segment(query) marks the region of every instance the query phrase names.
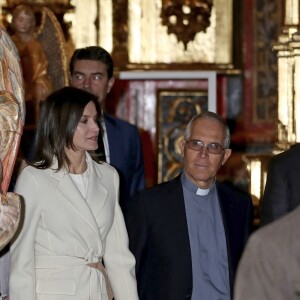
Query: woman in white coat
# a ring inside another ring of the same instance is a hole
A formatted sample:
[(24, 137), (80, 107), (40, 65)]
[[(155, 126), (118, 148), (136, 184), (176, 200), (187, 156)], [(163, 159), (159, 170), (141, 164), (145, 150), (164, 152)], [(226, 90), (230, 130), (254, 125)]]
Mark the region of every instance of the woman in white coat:
[[(98, 161), (93, 151), (98, 147), (97, 141), (99, 130), (96, 120), (101, 112), (96, 97), (85, 91), (70, 87), (66, 87), (49, 95), (43, 104), (39, 125), (37, 131), (33, 159), (21, 173), (17, 181), (15, 192), (24, 197), (24, 220), (17, 235), (11, 246), (10, 289), (10, 298), (14, 300), (59, 300), (71, 299), (86, 300), (101, 300), (112, 299), (110, 288), (112, 289), (115, 300), (133, 300), (138, 299), (136, 286), (134, 257), (128, 249), (128, 238), (123, 217), (118, 202), (119, 178), (115, 169), (106, 163)], [(103, 268), (102, 259), (106, 269)]]

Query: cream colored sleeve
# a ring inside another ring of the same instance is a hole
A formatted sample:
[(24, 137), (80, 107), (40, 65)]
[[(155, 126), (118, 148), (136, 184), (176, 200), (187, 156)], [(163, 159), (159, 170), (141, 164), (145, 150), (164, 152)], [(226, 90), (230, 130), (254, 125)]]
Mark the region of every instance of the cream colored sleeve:
[(24, 212), (24, 220), (20, 225), (16, 235), (11, 244), (10, 253), (10, 266), (9, 289), (9, 293), (10, 299), (19, 300), (27, 299), (36, 300), (35, 281), (34, 250), (35, 239), (39, 221), (41, 216), (41, 211), (40, 202), (42, 195), (38, 195), (38, 184), (34, 176), (25, 168), (19, 177), (16, 185), (15, 192), (22, 196), (24, 200), (23, 206), (22, 208)]
[(123, 215), (118, 202), (119, 178), (116, 172), (115, 175), (114, 182), (116, 195), (115, 204), (115, 212), (113, 224), (107, 236), (104, 257), (104, 261), (112, 287), (114, 294), (114, 300), (138, 300), (137, 285), (135, 275), (135, 259), (133, 255), (129, 250), (129, 245), (128, 236)]

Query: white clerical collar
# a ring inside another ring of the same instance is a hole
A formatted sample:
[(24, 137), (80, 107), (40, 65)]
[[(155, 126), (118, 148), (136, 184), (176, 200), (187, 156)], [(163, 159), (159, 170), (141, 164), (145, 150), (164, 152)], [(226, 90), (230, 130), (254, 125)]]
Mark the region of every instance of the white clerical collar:
[(197, 195), (204, 196), (208, 195), (208, 194), (210, 190), (210, 188), (206, 189), (204, 189), (198, 188), (196, 192)]
[(215, 184), (215, 178), (211, 186), (208, 188), (207, 189), (197, 188), (196, 194), (200, 196), (204, 196), (208, 195), (210, 191)]

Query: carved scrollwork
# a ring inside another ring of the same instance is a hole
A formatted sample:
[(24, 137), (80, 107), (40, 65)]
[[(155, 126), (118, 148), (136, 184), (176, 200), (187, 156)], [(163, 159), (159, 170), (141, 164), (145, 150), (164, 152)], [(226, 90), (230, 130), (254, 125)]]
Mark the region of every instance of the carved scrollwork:
[(213, 1), (211, 0), (178, 0), (172, 1), (166, 0), (162, 0), (162, 7), (160, 16), (162, 20), (162, 24), (168, 27), (168, 34), (175, 34), (178, 40), (179, 41), (183, 42), (185, 49), (187, 49), (187, 45), (189, 42), (194, 40), (196, 34), (202, 31), (206, 32), (206, 30), (210, 25), (211, 9), (212, 11)]

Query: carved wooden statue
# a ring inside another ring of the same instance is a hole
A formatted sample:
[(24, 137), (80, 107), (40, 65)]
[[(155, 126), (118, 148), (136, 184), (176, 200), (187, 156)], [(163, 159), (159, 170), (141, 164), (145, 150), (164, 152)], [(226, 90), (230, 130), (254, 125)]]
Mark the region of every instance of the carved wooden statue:
[(28, 5), (22, 4), (14, 8), (12, 15), (12, 22), (10, 26), (13, 32), (12, 39), (16, 46), (19, 53), (24, 81), (26, 112), (26, 118), (24, 132), (20, 148), (21, 155), (28, 158), (34, 137), (36, 125), (39, 117), (41, 103), (49, 93), (62, 87), (68, 85), (67, 59), (65, 52), (65, 42), (60, 25), (52, 11), (45, 7), (41, 7), (41, 23), (36, 27), (36, 16), (32, 7)]
[(27, 110), (26, 125), (35, 124), (39, 115), (40, 102), (44, 100), (51, 91), (56, 90), (64, 86), (68, 83), (65, 49), (65, 43), (62, 31), (60, 25), (55, 16), (49, 9), (43, 7), (41, 12), (42, 16), (41, 24), (36, 28), (36, 18), (33, 10), (30, 6), (22, 4), (17, 6), (12, 13), (13, 17), (11, 26), (14, 32), (12, 38), (19, 52), (22, 68), (25, 87), (25, 98)]
[(25, 109), (24, 96), (23, 79), (21, 69), (19, 56), (14, 44), (6, 31), (0, 27), (0, 116), (0, 159), (1, 163), (0, 174), (1, 189), (0, 214), (0, 250), (10, 241), (18, 227), (20, 219), (20, 214), (21, 208), (19, 195), (7, 191), (11, 178), (17, 155), (25, 119)]

